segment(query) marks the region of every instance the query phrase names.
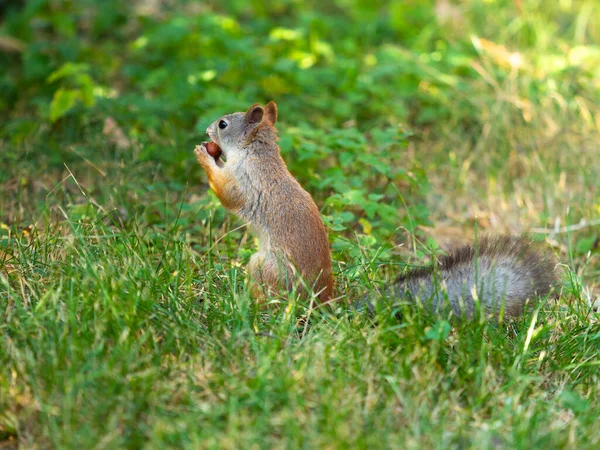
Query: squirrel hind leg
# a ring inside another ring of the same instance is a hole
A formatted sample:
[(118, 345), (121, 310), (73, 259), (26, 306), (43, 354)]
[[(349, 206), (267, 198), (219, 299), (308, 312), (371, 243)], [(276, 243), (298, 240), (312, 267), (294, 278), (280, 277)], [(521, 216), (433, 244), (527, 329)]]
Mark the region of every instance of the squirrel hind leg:
[(273, 295), (279, 293), (280, 290), (292, 291), (294, 276), (294, 272), (290, 263), (284, 255), (279, 254), (272, 252), (256, 252), (251, 258), (248, 267), (248, 271), (251, 279), (252, 293), (254, 297), (261, 298), (268, 294)]
[(259, 251), (252, 256), (248, 266), (248, 270), (251, 280), (251, 294), (256, 298), (262, 300), (266, 294), (271, 295), (276, 295), (284, 292), (288, 293), (297, 289), (300, 297), (304, 299), (310, 296), (311, 291), (315, 293), (321, 302), (327, 302), (333, 297), (333, 285), (331, 273), (324, 276), (320, 273), (316, 280), (304, 278), (302, 274), (296, 270), (293, 264), (285, 255), (280, 252), (274, 251)]

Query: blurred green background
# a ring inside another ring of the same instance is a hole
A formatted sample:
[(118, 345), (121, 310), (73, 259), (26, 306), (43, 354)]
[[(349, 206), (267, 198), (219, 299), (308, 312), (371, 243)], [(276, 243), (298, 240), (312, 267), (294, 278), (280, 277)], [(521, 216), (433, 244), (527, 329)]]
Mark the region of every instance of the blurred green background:
[[(413, 234), (419, 225), (431, 225), (430, 214), (446, 201), (436, 197), (451, 192), (471, 192), (475, 204), (482, 199), (490, 185), (464, 186), (468, 174), (489, 179), (511, 192), (514, 180), (531, 174), (531, 183), (557, 183), (562, 173), (581, 177), (585, 159), (558, 156), (546, 143), (566, 147), (597, 145), (600, 95), (600, 14), (595, 1), (449, 1), (377, 1), (343, 0), (320, 2), (290, 0), (203, 2), (173, 0), (101, 1), (34, 0), (26, 2), (3, 2), (0, 41), (1, 181), (8, 194), (19, 196), (20, 209), (5, 198), (0, 203), (4, 223), (28, 222), (53, 199), (46, 196), (66, 174), (65, 167), (107, 208), (129, 208), (132, 202), (122, 198), (137, 190), (152, 203), (147, 189), (196, 192), (204, 178), (191, 156), (191, 149), (204, 138), (205, 127), (220, 115), (273, 99), (280, 105), (281, 150), (292, 171), (318, 200), (331, 228), (340, 231), (351, 229), (388, 240), (400, 224)], [(541, 203), (526, 226), (542, 226), (565, 214), (566, 203), (551, 206), (543, 195), (534, 201)], [(541, 171), (529, 166), (539, 148), (549, 159)], [(455, 206), (468, 223), (476, 214)], [(204, 219), (215, 205), (213, 197), (204, 212), (198, 212)], [(572, 221), (589, 214), (574, 209)], [(515, 231), (515, 221), (503, 227)], [(139, 210), (125, 212), (132, 218)]]
[[(0, 448), (268, 448), (599, 448), (599, 319), (590, 307), (600, 279), (600, 10), (597, 0), (503, 0), (367, 1), (233, 0), (197, 2), (178, 0), (0, 0)], [(252, 234), (219, 205), (191, 151), (204, 137), (205, 127), (221, 115), (273, 100), (279, 105), (280, 150), (291, 171), (316, 200), (330, 231), (340, 312), (321, 316), (296, 303), (265, 313), (248, 298), (243, 267), (257, 247)], [(561, 295), (519, 323), (498, 327), (483, 320), (457, 324), (405, 307), (401, 323), (391, 314), (346, 316), (345, 302), (372, 291), (405, 268), (482, 232), (527, 233), (550, 244), (566, 269)]]

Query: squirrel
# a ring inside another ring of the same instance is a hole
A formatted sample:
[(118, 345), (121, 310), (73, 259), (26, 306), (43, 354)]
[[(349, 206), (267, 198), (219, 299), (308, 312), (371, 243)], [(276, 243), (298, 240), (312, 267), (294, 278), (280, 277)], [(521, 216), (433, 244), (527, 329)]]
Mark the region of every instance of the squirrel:
[[(333, 272), (327, 232), (315, 202), (290, 173), (280, 154), (276, 129), (277, 107), (273, 101), (263, 107), (255, 103), (247, 111), (224, 115), (212, 123), (206, 131), (212, 142), (204, 142), (194, 149), (197, 160), (207, 173), (210, 186), (225, 208), (249, 222), (258, 237), (259, 249), (251, 258), (248, 269), (250, 276), (257, 284), (253, 289), (253, 295), (262, 288), (270, 292), (289, 290), (301, 284), (301, 292), (312, 291), (322, 303), (333, 301)], [(518, 317), (523, 313), (529, 300), (548, 295), (557, 283), (555, 256), (527, 238), (510, 236), (482, 237), (473, 245), (460, 248), (440, 258), (435, 266), (415, 269), (399, 276), (385, 292), (390, 297), (420, 301), (436, 312), (448, 305), (456, 316), (472, 316), (478, 303), (493, 316)]]
[(248, 268), (253, 284), (253, 294), (260, 296), (260, 288), (272, 293), (297, 287), (305, 296), (311, 289), (320, 301), (327, 304), (333, 297), (333, 276), (327, 229), (324, 225), (318, 208), (309, 193), (305, 191), (289, 171), (280, 154), (275, 126), (277, 119), (277, 105), (271, 101), (265, 107), (255, 104), (245, 112), (237, 112), (223, 116), (211, 124), (206, 131), (213, 144), (204, 142), (194, 150), (197, 160), (207, 173), (210, 186), (224, 207), (248, 222), (257, 235), (259, 243), (258, 252), (252, 255)]

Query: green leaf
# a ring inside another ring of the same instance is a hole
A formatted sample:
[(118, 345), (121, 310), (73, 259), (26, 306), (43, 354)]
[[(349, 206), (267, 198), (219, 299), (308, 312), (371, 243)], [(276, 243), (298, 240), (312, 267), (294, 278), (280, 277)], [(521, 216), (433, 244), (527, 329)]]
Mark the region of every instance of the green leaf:
[(80, 74), (85, 73), (89, 70), (89, 65), (77, 63), (67, 62), (58, 69), (49, 75), (46, 82), (51, 83), (60, 79), (69, 77)]
[(446, 339), (450, 333), (451, 327), (450, 323), (446, 320), (442, 320), (431, 327), (425, 334), (425, 338), (429, 340), (435, 340), (442, 341)]
[(585, 254), (593, 250), (596, 244), (597, 240), (596, 236), (587, 237), (583, 238), (577, 240), (575, 249), (576, 249), (577, 254)]
[(55, 122), (66, 114), (75, 104), (79, 96), (79, 91), (76, 90), (60, 88), (55, 93), (52, 101), (50, 107), (50, 121)]
[(94, 83), (92, 79), (89, 75), (85, 74), (81, 74), (77, 76), (77, 82), (80, 87), (81, 99), (84, 105), (88, 107), (94, 106), (95, 102), (94, 91)]
[(575, 413), (580, 413), (586, 411), (589, 407), (589, 401), (586, 399), (581, 397), (577, 392), (565, 390), (559, 396), (562, 403), (564, 407), (571, 410)]

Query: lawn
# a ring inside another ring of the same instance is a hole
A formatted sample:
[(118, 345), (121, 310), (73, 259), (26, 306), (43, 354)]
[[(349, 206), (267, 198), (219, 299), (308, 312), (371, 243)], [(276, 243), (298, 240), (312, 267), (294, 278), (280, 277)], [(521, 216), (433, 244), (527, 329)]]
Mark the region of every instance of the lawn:
[[(195, 2), (180, 0), (33, 0), (0, 5), (0, 449), (243, 448), (356, 448), (457, 449), (600, 448), (600, 315), (593, 309), (600, 281), (600, 11), (595, 0), (330, 1), (244, 0)], [(250, 297), (244, 268), (257, 243), (242, 222), (224, 211), (192, 154), (208, 124), (221, 115), (271, 100), (278, 102), (280, 148), (291, 171), (315, 199), (330, 232), (339, 307), (323, 312), (293, 297), (281, 307), (258, 308)], [(369, 314), (350, 310), (346, 305), (383, 286), (396, 275), (484, 232), (522, 234), (545, 241), (560, 259), (563, 273), (558, 300), (543, 301), (520, 321), (498, 325), (481, 318), (461, 323), (408, 307)]]

